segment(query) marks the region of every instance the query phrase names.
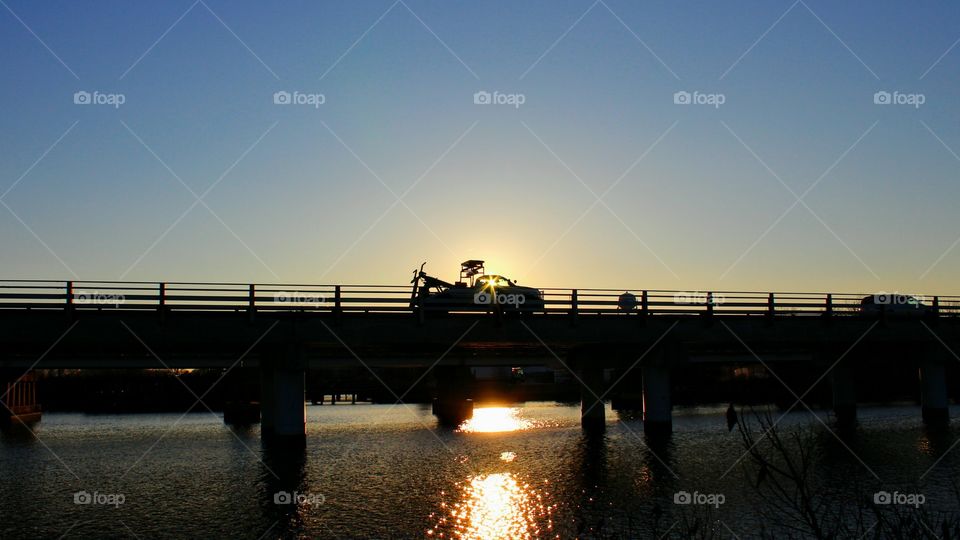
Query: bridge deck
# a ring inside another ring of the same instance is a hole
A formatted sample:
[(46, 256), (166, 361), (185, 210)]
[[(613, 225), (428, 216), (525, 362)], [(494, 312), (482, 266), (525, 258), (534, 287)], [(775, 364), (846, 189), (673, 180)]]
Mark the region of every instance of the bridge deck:
[(610, 365), (634, 360), (654, 346), (681, 350), (671, 356), (688, 359), (735, 355), (750, 360), (755, 353), (765, 361), (829, 351), (835, 358), (855, 344), (892, 350), (901, 346), (908, 361), (912, 349), (947, 346), (960, 351), (960, 317), (890, 318), (859, 316), (804, 316), (652, 314), (648, 316), (615, 314), (544, 314), (495, 316), (487, 313), (466, 313), (422, 319), (411, 313), (256, 312), (177, 311), (165, 314), (153, 311), (0, 309), (0, 367), (77, 368), (139, 367), (168, 368), (230, 367), (242, 358), (243, 365), (252, 366), (294, 353), (307, 365), (350, 365), (427, 366), (435, 364), (508, 365), (559, 365), (573, 358)]

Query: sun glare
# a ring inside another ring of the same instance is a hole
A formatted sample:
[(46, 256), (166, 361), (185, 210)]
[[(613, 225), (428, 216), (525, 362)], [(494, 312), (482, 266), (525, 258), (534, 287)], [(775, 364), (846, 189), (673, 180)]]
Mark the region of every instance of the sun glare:
[(484, 433), (507, 432), (524, 430), (532, 427), (532, 422), (521, 417), (520, 409), (515, 407), (488, 407), (475, 409), (472, 417), (459, 426), (459, 431), (469, 433)]

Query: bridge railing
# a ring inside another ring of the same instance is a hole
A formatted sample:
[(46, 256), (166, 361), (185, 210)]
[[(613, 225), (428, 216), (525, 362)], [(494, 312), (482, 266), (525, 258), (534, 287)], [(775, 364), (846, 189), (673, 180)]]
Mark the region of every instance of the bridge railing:
[(741, 291), (699, 291), (583, 289), (544, 289), (543, 293), (547, 310), (565, 311), (581, 314), (626, 313), (671, 314), (675, 315), (690, 314), (757, 315), (767, 314), (788, 315), (821, 315), (828, 312), (839, 315), (859, 313), (864, 294), (794, 293), (745, 292)]
[[(77, 281), (0, 280), (0, 309), (119, 310), (274, 312), (412, 312), (410, 286), (222, 283)], [(521, 303), (505, 308), (542, 313), (552, 316), (573, 315), (710, 315), (843, 316), (863, 313), (863, 298), (880, 295), (839, 293), (765, 292), (735, 291), (699, 291), (547, 288), (540, 290), (541, 298), (525, 299)], [(921, 301), (923, 311), (942, 316), (960, 316), (960, 296), (914, 296)], [(459, 301), (433, 301), (423, 311), (493, 311), (495, 305), (465, 305)], [(881, 304), (872, 311), (904, 311), (904, 306)]]

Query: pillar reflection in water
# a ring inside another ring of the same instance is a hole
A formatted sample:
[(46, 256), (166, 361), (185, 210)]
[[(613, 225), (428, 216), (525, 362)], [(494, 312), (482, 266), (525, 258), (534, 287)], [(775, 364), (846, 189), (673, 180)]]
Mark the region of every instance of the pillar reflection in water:
[(679, 489), (677, 470), (678, 465), (676, 458), (676, 444), (673, 438), (669, 436), (643, 435), (643, 444), (640, 450), (641, 462), (635, 482), (638, 494), (657, 499), (671, 499), (673, 493)]
[(305, 481), (306, 449), (302, 444), (293, 443), (287, 444), (275, 441), (267, 441), (263, 445), (260, 480), (262, 488), (262, 501), (261, 506), (264, 510), (266, 520), (277, 525), (273, 531), (281, 535), (285, 532), (303, 530), (307, 512), (314, 511), (317, 500)]
[(593, 431), (583, 431), (577, 446), (578, 461), (580, 465), (579, 491), (580, 499), (577, 503), (577, 536), (589, 535), (603, 527), (597, 527), (597, 522), (602, 519), (603, 508), (597, 508), (604, 487), (607, 483), (608, 466), (607, 459), (607, 437), (604, 433)]

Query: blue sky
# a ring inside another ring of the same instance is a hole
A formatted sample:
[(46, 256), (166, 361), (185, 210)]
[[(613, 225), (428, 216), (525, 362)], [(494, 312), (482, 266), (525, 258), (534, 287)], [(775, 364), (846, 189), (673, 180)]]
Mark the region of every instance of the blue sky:
[[(959, 219), (960, 81), (960, 6), (945, 3), (803, 2), (482, 2), (363, 1), (359, 2), (33, 2), (6, 0), (0, 11), (0, 59), (6, 83), (0, 86), (0, 234), (4, 278), (190, 280), (400, 284), (424, 259), (439, 276), (454, 277), (460, 260), (485, 258), (491, 270), (542, 286), (957, 293)], [(323, 105), (274, 104), (277, 91), (323, 95)], [(121, 106), (73, 103), (78, 91), (123, 95)], [(524, 96), (521, 106), (473, 103), (478, 91)], [(674, 104), (675, 92), (722, 97), (722, 106)], [(907, 101), (921, 95), (922, 105), (874, 103), (878, 90)]]

